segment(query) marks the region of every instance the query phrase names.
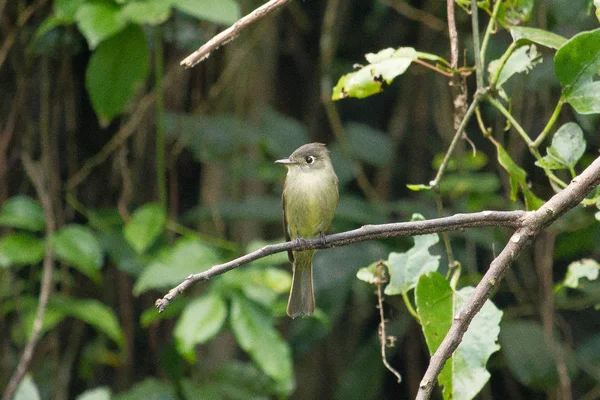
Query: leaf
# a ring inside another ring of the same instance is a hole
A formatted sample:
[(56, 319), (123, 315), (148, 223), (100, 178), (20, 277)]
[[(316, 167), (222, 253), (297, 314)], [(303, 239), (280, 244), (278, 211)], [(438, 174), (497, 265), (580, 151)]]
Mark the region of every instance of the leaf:
[(167, 218), (166, 212), (160, 204), (156, 203), (148, 203), (138, 208), (133, 214), (131, 219), (124, 228), (123, 235), (132, 247), (136, 250), (138, 254), (143, 253), (156, 239), (164, 230)]
[[(541, 55), (538, 53), (535, 45), (523, 46), (515, 50), (509, 57), (501, 71), (496, 86), (500, 87), (515, 74), (524, 72), (527, 73), (531, 70), (538, 64), (542, 62)], [(499, 60), (494, 60), (489, 65), (489, 71), (491, 75), (493, 75), (498, 66)]]
[(207, 342), (217, 334), (221, 329), (226, 318), (227, 314), (226, 304), (219, 295), (211, 292), (203, 296), (190, 302), (186, 307), (175, 325), (174, 334), (178, 352), (191, 363), (196, 362), (196, 356), (194, 352), (195, 345)]
[(583, 259), (578, 261), (572, 262), (569, 266), (564, 280), (563, 285), (570, 288), (576, 289), (580, 287), (579, 280), (585, 278), (590, 281), (593, 281), (597, 279), (599, 275), (600, 265), (599, 263), (592, 259)]
[(374, 284), (376, 281), (375, 273), (378, 262), (374, 262), (368, 266), (359, 269), (356, 275), (358, 279), (371, 284)]
[(0, 240), (0, 267), (9, 267), (13, 265), (33, 265), (38, 263), (44, 258), (45, 248), (44, 241), (29, 233), (21, 232), (4, 235)]
[(540, 325), (534, 322), (528, 321), (513, 321), (502, 324), (500, 336), (500, 341), (507, 364), (513, 376), (520, 382), (526, 386), (539, 390), (545, 390), (558, 384), (558, 376), (553, 355), (555, 351), (552, 346), (548, 344)]
[(21, 195), (12, 197), (6, 201), (0, 210), (0, 226), (4, 226), (33, 231), (42, 231), (45, 227), (45, 216), (43, 211), (38, 202), (27, 196), (19, 196)]
[(431, 190), (431, 186), (423, 184), (406, 184), (407, 188), (412, 191), (416, 191)]
[(77, 299), (70, 297), (55, 295), (49, 299), (48, 307), (63, 314), (83, 321), (95, 328), (97, 330), (105, 334), (122, 348), (124, 345), (124, 336), (114, 310), (106, 305), (95, 299)]
[(95, 112), (104, 127), (116, 116), (122, 112), (134, 95), (137, 89), (143, 82), (148, 74), (149, 62), (149, 54), (145, 37), (141, 27), (133, 25), (100, 44), (90, 59), (86, 72), (86, 87)]
[(164, 250), (159, 255), (151, 264), (146, 267), (137, 280), (135, 285), (133, 291), (136, 296), (149, 289), (162, 288), (167, 288), (180, 283), (184, 279), (191, 274), (201, 272), (206, 270), (212, 266), (221, 262), (220, 258), (213, 249), (202, 243), (194, 240), (186, 239), (179, 239), (175, 245)]
[(309, 138), (306, 126), (299, 121), (286, 115), (280, 113), (268, 106), (262, 115), (261, 124), (261, 130), (264, 134), (263, 138), (266, 147), (270, 154), (278, 155), (280, 157), (288, 156), (296, 149), (302, 145), (309, 142)]
[(288, 344), (283, 340), (278, 332), (274, 329), (273, 320), (263, 309), (239, 296), (234, 296), (232, 300), (232, 306), (230, 322), (233, 332), (241, 348), (245, 350), (260, 369), (268, 376), (277, 381), (280, 394), (290, 395), (295, 386), (293, 374), (291, 352)]
[(14, 394), (11, 400), (42, 400), (38, 389), (30, 374), (26, 374), (18, 385)]
[(71, 24), (75, 22), (76, 14), (79, 8), (84, 2), (84, 0), (55, 0), (53, 4), (54, 16), (63, 24)]
[(103, 256), (100, 244), (90, 229), (81, 225), (74, 224), (65, 226), (55, 233), (51, 238), (51, 242), (58, 259), (67, 263), (97, 283), (101, 279), (99, 271), (103, 263)]
[(385, 295), (394, 295), (406, 293), (410, 290), (415, 287), (421, 275), (438, 269), (440, 256), (431, 254), (429, 248), (438, 243), (439, 239), (438, 235), (434, 233), (414, 237), (414, 246), (406, 252), (402, 253), (398, 253), (394, 252), (390, 253), (387, 261), (390, 277), (390, 282), (386, 287), (384, 291)]
[(397, 49), (389, 48), (382, 50), (375, 54), (371, 53), (364, 55), (370, 64), (361, 68), (357, 71), (342, 76), (334, 88), (332, 94), (332, 100), (337, 100), (348, 97), (363, 98), (381, 92), (383, 80), (389, 85), (394, 78), (404, 73), (409, 66), (417, 57), (417, 53), (414, 48), (406, 47), (402, 47)]
[(173, 6), (179, 10), (200, 19), (204, 19), (213, 22), (221, 24), (232, 24), (240, 18), (241, 14), (239, 6), (234, 0), (172, 0)]
[(347, 123), (345, 132), (352, 155), (362, 161), (371, 165), (376, 166), (384, 167), (388, 165), (391, 159), (392, 153), (392, 146), (390, 137), (382, 132), (372, 128), (368, 125), (357, 123)]
[[(482, 389), (491, 376), (485, 367), (490, 356), (500, 348), (496, 342), (500, 331), (500, 321), (503, 314), (489, 299), (472, 321), (460, 344), (447, 362), (438, 379), (443, 388), (444, 399), (463, 400), (470, 400)], [(475, 288), (466, 287), (457, 292), (453, 292), (446, 280), (436, 271), (420, 277), (415, 293), (417, 307), (426, 341), (431, 355), (436, 351), (450, 327), (454, 318), (464, 303), (473, 292)]]
[(174, 386), (168, 383), (160, 381), (154, 378), (147, 378), (144, 380), (135, 384), (132, 388), (125, 392), (113, 397), (116, 400), (178, 400), (177, 392)]
[(552, 141), (551, 145), (547, 150), (547, 155), (542, 158), (536, 165), (553, 169), (573, 169), (581, 157), (585, 153), (586, 143), (583, 132), (579, 126), (572, 121), (561, 126), (554, 135)]
[(110, 388), (102, 386), (104, 387), (99, 387), (92, 389), (87, 390), (78, 396), (77, 395), (76, 400), (111, 400), (112, 396)]
[(600, 113), (600, 82), (593, 82), (591, 83), (583, 84), (571, 91), (565, 96), (565, 100), (580, 114), (596, 114)]
[(536, 43), (549, 48), (558, 49), (567, 42), (567, 39), (555, 33), (536, 28), (517, 26), (511, 26), (510, 29), (514, 41), (523, 41)]
[(579, 33), (567, 41), (557, 52), (554, 60), (556, 74), (568, 96), (568, 91), (578, 87), (592, 82), (593, 76), (597, 74), (600, 68), (600, 28), (594, 30)]
[(123, 8), (121, 13), (122, 17), (129, 21), (139, 24), (143, 24), (158, 25), (164, 22), (169, 18), (171, 11), (171, 2), (166, 0), (147, 0), (143, 1), (128, 2)]
[(539, 208), (544, 202), (536, 196), (529, 188), (526, 180), (527, 174), (524, 170), (515, 163), (507, 152), (499, 143), (496, 143), (498, 161), (507, 172), (509, 173), (511, 189), (510, 198), (512, 201), (516, 201), (516, 196), (520, 188), (523, 193), (527, 210), (534, 210)]
[(144, 267), (135, 250), (130, 246), (128, 242), (123, 239), (123, 235), (119, 233), (99, 233), (99, 241), (103, 250), (119, 270), (137, 278), (144, 269)]
[[(80, 5), (77, 10), (75, 17), (76, 22), (79, 29), (86, 39), (91, 50), (94, 50), (99, 43), (116, 34), (127, 26), (127, 22), (121, 14), (121, 8), (112, 1), (104, 0), (93, 0)], [(122, 56), (126, 56), (124, 52)]]
[(500, 4), (497, 16), (498, 21), (505, 27), (512, 25), (517, 25), (521, 23), (526, 22), (530, 19), (534, 4), (534, 0), (509, 0)]

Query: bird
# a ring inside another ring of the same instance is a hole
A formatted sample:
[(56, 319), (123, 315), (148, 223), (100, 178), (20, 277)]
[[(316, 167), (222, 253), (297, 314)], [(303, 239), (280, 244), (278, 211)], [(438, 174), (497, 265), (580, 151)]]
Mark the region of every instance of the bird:
[[(321, 143), (308, 143), (298, 148), (287, 158), (274, 161), (287, 167), (287, 173), (284, 184), (282, 196), (283, 218), (283, 228), (286, 241), (319, 237), (324, 238), (325, 233), (332, 221), (339, 202), (338, 179), (333, 168), (327, 147)], [(316, 250), (305, 250), (303, 251), (288, 251), (288, 257), (293, 266), (292, 284), (287, 307), (287, 313), (291, 318), (312, 315), (315, 308), (315, 302), (313, 284), (313, 271), (312, 260)]]

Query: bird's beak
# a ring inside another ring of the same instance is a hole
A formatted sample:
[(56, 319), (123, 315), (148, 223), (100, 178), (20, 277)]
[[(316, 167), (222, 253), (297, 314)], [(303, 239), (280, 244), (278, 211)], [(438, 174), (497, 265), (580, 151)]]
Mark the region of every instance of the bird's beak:
[(291, 165), (296, 164), (296, 163), (288, 158), (284, 159), (276, 160), (275, 163), (277, 164), (281, 164), (287, 166), (287, 165)]

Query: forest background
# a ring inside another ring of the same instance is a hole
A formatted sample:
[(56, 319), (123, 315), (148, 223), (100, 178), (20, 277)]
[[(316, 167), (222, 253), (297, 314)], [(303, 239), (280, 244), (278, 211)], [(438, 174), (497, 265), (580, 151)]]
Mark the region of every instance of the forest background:
[[(285, 1), (283, 7), (258, 20), (193, 68), (185, 69), (179, 62), (225, 28), (264, 3), (247, 0), (36, 0), (0, 1), (0, 391), (17, 399), (327, 399), (380, 399), (415, 398), (437, 336), (446, 333), (457, 309), (511, 237), (507, 227), (464, 229), (448, 234), (371, 240), (317, 252), (315, 259), (316, 312), (313, 317), (293, 320), (284, 315), (291, 274), (283, 251), (192, 286), (159, 314), (153, 304), (186, 277), (283, 239), (280, 198), (285, 170), (272, 163), (310, 141), (327, 142), (340, 183), (340, 203), (331, 231), (340, 232), (368, 225), (495, 210), (535, 210), (590, 165), (598, 153), (600, 55), (597, 4), (589, 0), (513, 1), (481, 2), (474, 20), (470, 1), (336, 0)], [(507, 273), (473, 329), (484, 339), (463, 347), (466, 365), (453, 365), (452, 375), (442, 374), (434, 398), (593, 399), (600, 397), (600, 315), (598, 192), (538, 236)], [(451, 300), (446, 315), (428, 302), (427, 291)], [(564, 57), (584, 59), (587, 72), (567, 70)], [(536, 27), (561, 36), (525, 30), (519, 26)], [(402, 378), (402, 382), (383, 364), (382, 355)], [(478, 71), (474, 49), (482, 49)], [(441, 317), (428, 326), (424, 316)], [(379, 334), (383, 311), (386, 334)], [(399, 271), (408, 271), (400, 284)]]

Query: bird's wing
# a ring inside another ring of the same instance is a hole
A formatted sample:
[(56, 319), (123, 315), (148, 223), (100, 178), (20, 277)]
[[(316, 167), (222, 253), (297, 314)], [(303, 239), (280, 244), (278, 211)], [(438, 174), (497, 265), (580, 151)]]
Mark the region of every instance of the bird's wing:
[[(286, 241), (291, 241), (290, 233), (289, 233), (287, 220), (286, 211), (286, 205), (285, 196), (286, 195), (282, 194), (282, 203), (283, 213), (282, 218), (284, 234)], [(292, 250), (288, 250), (288, 257), (289, 261), (293, 263), (294, 262), (294, 258)]]

